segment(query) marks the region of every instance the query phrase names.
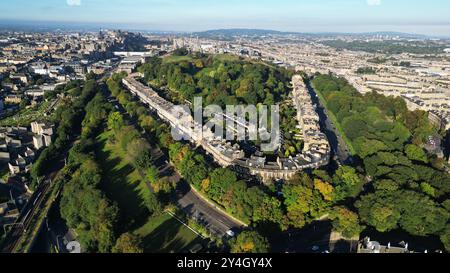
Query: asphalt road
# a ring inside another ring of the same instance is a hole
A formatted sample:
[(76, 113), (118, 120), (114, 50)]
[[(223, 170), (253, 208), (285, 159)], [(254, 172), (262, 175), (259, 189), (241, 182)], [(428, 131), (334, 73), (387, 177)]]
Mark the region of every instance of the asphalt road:
[(178, 203), (181, 209), (191, 217), (197, 221), (205, 226), (212, 234), (220, 237), (226, 234), (227, 230), (233, 230), (241, 228), (243, 226), (239, 223), (238, 223), (224, 213), (217, 209), (211, 204), (206, 201), (191, 189), (187, 183), (182, 181), (177, 189)]
[(211, 204), (200, 196), (199, 194), (192, 190), (191, 186), (175, 171), (162, 151), (158, 149), (154, 149), (152, 152), (153, 163), (160, 172), (160, 175), (168, 177), (170, 181), (177, 183), (176, 195), (175, 197), (179, 207), (182, 210), (190, 217), (202, 224), (213, 234), (217, 236), (224, 236), (228, 230), (233, 229), (240, 228), (241, 224), (237, 222)]
[(332, 153), (332, 157), (336, 156), (340, 164), (353, 164), (353, 159), (345, 142), (339, 133), (336, 128), (328, 117), (327, 113), (327, 109), (323, 106), (320, 100), (312, 86), (308, 82), (307, 87), (312, 99), (313, 103), (317, 105), (317, 112), (320, 118), (320, 125), (323, 131), (326, 135), (329, 141), (331, 147)]

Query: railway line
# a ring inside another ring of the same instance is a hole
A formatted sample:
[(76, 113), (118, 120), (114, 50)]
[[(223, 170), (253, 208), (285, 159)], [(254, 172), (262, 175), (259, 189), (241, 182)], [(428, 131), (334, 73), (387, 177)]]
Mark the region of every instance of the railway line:
[(10, 253), (15, 252), (18, 246), (21, 239), (29, 230), (36, 215), (39, 211), (39, 209), (46, 199), (49, 190), (51, 185), (51, 179), (44, 181), (41, 185), (39, 189), (35, 192), (26, 205), (20, 214), (19, 218), (17, 219), (15, 223), (11, 225), (12, 227), (7, 236), (3, 245), (2, 252), (6, 253)]

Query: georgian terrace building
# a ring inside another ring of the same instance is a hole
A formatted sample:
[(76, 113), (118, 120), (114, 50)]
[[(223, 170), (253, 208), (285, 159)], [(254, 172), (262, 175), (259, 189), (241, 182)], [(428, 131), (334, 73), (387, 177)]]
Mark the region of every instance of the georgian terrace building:
[(299, 130), (301, 130), (303, 139), (305, 143), (303, 152), (294, 157), (284, 158), (278, 158), (276, 162), (267, 162), (266, 158), (261, 156), (253, 155), (249, 158), (245, 158), (245, 153), (241, 150), (238, 144), (233, 144), (222, 139), (214, 138), (214, 134), (210, 131), (206, 130), (206, 134), (200, 135), (190, 128), (186, 127), (186, 124), (194, 124), (200, 126), (193, 121), (192, 116), (188, 115), (176, 116), (172, 111), (174, 105), (161, 97), (151, 88), (137, 81), (134, 74), (122, 80), (123, 85), (133, 94), (137, 96), (140, 100), (151, 108), (160, 118), (188, 136), (192, 143), (201, 146), (208, 154), (212, 155), (216, 162), (223, 167), (233, 166), (237, 169), (245, 170), (253, 175), (258, 175), (263, 178), (263, 182), (270, 182), (275, 179), (287, 179), (292, 178), (295, 174), (304, 169), (318, 168), (328, 164), (330, 159), (330, 147), (326, 135), (320, 131), (319, 121), (319, 117), (315, 109), (302, 78), (298, 75), (293, 77), (292, 82), (294, 89), (292, 96), (296, 108), (298, 113), (297, 117)]

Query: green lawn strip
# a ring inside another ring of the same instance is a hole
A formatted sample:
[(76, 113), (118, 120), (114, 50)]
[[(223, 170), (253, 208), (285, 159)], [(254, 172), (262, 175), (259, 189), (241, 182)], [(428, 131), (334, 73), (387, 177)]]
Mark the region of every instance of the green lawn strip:
[(165, 213), (161, 215), (149, 218), (146, 224), (139, 228), (134, 233), (142, 238), (145, 252), (150, 253), (162, 253), (173, 252), (178, 253), (186, 251), (197, 243), (201, 243), (203, 240), (190, 230), (168, 214)]
[(149, 218), (144, 203), (144, 197), (150, 190), (137, 170), (136, 171), (126, 157), (125, 152), (116, 144), (109, 143), (108, 139), (111, 133), (107, 131), (98, 136), (97, 141), (98, 143), (96, 153), (103, 172), (102, 188), (108, 198), (117, 202), (121, 212), (121, 223), (117, 226), (121, 227), (120, 233), (136, 230), (135, 233), (143, 238), (143, 242), (146, 252), (178, 252), (201, 241), (197, 235), (167, 214)]
[(351, 141), (349, 140), (337, 119), (335, 115), (329, 110), (327, 102), (323, 95), (319, 90), (314, 87), (313, 87), (319, 97), (320, 100), (327, 110), (327, 115), (335, 126), (341, 136), (348, 147), (349, 151), (352, 156), (356, 155), (356, 152), (353, 146)]
[(135, 228), (143, 224), (143, 220), (147, 219), (148, 215), (144, 202), (144, 196), (149, 190), (138, 172), (131, 164), (126, 157), (125, 152), (116, 144), (109, 143), (108, 139), (111, 133), (105, 132), (97, 138), (98, 144), (96, 149), (96, 153), (103, 172), (102, 189), (110, 200), (114, 200), (119, 206), (121, 215), (119, 227), (122, 227), (120, 231), (125, 232)]

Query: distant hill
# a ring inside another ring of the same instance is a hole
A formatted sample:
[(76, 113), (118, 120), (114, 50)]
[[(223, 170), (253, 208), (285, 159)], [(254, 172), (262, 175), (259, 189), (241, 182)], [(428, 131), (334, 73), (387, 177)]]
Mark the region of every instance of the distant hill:
[(277, 35), (292, 34), (296, 34), (298, 33), (285, 32), (273, 30), (255, 29), (218, 29), (214, 30), (210, 30), (201, 32), (196, 32), (192, 34), (203, 37), (223, 37), (244, 36), (256, 36)]
[(192, 33), (194, 35), (201, 37), (228, 37), (245, 36), (254, 37), (258, 36), (281, 35), (294, 35), (317, 36), (337, 36), (341, 35), (354, 36), (374, 36), (378, 35), (389, 36), (398, 36), (404, 38), (424, 38), (428, 37), (424, 35), (385, 31), (376, 32), (358, 33), (341, 33), (335, 32), (317, 33), (311, 32), (312, 33), (297, 32), (286, 32), (274, 30), (258, 29), (252, 29), (235, 28), (231, 29), (218, 29)]
[(427, 35), (417, 34), (406, 33), (400, 32), (384, 31), (381, 31), (377, 32), (371, 32), (358, 34), (356, 35), (373, 36), (379, 35), (386, 36), (397, 36), (405, 38), (424, 38), (428, 37)]

